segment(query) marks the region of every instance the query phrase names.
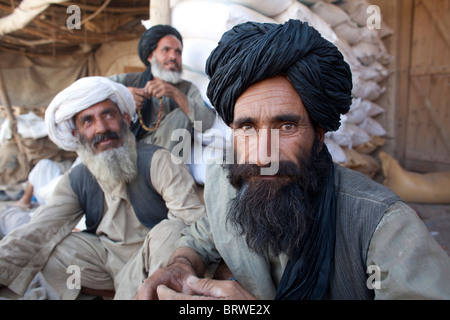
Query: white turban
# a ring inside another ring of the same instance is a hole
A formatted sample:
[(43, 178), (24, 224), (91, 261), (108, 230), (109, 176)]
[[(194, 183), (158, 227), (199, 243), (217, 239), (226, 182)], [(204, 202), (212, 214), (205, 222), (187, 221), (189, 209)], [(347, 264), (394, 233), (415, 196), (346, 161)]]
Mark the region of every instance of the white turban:
[(56, 95), (46, 110), (45, 115), (45, 120), (49, 137), (56, 145), (65, 150), (70, 151), (75, 151), (78, 149), (77, 140), (72, 134), (72, 130), (75, 129), (73, 118), (76, 114), (86, 109), (99, 102), (109, 99), (117, 104), (122, 114), (126, 113), (133, 117), (135, 110), (135, 101), (130, 91), (123, 85), (103, 77), (94, 76), (79, 79)]

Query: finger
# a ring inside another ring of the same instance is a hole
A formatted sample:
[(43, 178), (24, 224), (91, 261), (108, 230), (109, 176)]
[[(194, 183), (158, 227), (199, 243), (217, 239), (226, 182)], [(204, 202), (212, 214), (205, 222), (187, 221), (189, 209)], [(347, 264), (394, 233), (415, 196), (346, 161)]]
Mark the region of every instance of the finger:
[(164, 285), (160, 285), (157, 287), (157, 291), (158, 299), (161, 300), (213, 300), (211, 299), (213, 298), (196, 295), (191, 295), (183, 293), (177, 292)]
[(152, 292), (144, 283), (139, 286), (136, 294), (133, 299), (136, 300), (151, 300), (152, 298)]
[(186, 281), (188, 286), (196, 293), (201, 295), (219, 298), (222, 297), (222, 290), (220, 286), (217, 286), (216, 281), (211, 279), (205, 278), (199, 279), (201, 278), (195, 277), (197, 276), (190, 275), (187, 279)]
[(144, 104), (145, 99), (141, 97), (137, 96), (135, 96), (135, 100), (136, 108), (138, 109), (142, 109), (142, 108)]

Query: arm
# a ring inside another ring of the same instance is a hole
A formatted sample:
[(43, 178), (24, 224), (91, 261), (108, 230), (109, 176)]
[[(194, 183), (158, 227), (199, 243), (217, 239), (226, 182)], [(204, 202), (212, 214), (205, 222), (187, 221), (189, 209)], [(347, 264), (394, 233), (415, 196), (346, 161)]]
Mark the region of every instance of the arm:
[[(155, 79), (147, 83), (146, 89), (147, 89), (149, 96), (153, 95), (157, 98), (165, 96), (173, 99), (186, 114), (193, 125), (195, 120), (202, 123), (201, 131), (203, 132), (210, 128), (214, 123), (216, 116), (216, 112), (205, 104), (199, 90), (195, 85), (188, 81), (183, 81), (175, 86), (158, 79)], [(157, 85), (162, 82), (165, 84), (159, 84), (161, 87), (157, 89)]]
[[(388, 209), (373, 235), (368, 251), (367, 266), (375, 266), (380, 270), (378, 288), (375, 285), (375, 299), (450, 299), (450, 258), (433, 238), (427, 228), (417, 215), (414, 210), (402, 202), (396, 202)], [(377, 280), (376, 274), (371, 272), (372, 277)]]
[(68, 173), (66, 173), (61, 180), (55, 189), (51, 199), (47, 205), (39, 207), (28, 224), (14, 230), (5, 237), (0, 244), (0, 282), (18, 294), (23, 295), (34, 276), (38, 272), (43, 268), (54, 247), (71, 232), (83, 215), (76, 196), (71, 189), (68, 177)]
[(163, 198), (169, 211), (169, 218), (175, 218), (181, 220), (187, 225), (191, 225), (201, 217), (206, 214), (206, 210), (196, 191), (197, 186), (189, 170), (185, 164), (176, 164), (172, 161), (172, 157), (170, 152), (164, 149), (160, 149), (154, 154), (151, 166), (151, 180), (155, 189)]
[(190, 108), (189, 101), (186, 95), (177, 88), (171, 84), (160, 79), (156, 78), (154, 80), (148, 81), (144, 89), (147, 99), (153, 96), (159, 99), (165, 97), (172, 98), (183, 111), (187, 114), (189, 114)]
[(144, 282), (139, 288), (135, 298), (139, 300), (156, 300), (158, 297), (157, 290), (160, 285), (163, 285), (176, 291), (176, 292), (191, 293), (191, 291), (186, 284), (186, 279), (191, 275), (202, 275), (205, 269), (204, 265), (200, 257), (193, 249), (185, 247), (181, 247), (174, 252), (170, 259), (167, 267), (161, 268), (156, 271), (148, 278)]

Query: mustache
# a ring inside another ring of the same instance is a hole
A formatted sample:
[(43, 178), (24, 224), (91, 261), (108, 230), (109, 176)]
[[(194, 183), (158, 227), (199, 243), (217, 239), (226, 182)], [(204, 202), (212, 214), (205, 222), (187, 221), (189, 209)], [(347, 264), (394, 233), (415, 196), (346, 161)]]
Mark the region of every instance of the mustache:
[(99, 134), (95, 135), (92, 141), (92, 145), (95, 147), (96, 145), (104, 140), (111, 139), (120, 139), (120, 137), (119, 133), (112, 131), (108, 131), (103, 134)]
[(179, 66), (179, 65), (175, 59), (171, 59), (169, 61), (168, 59), (165, 63), (165, 64), (174, 63), (178, 68)]
[(292, 161), (283, 160), (279, 162), (279, 168), (277, 172), (273, 175), (269, 176), (261, 174), (261, 167), (255, 164), (227, 164), (223, 165), (225, 169), (228, 173), (228, 178), (231, 183), (235, 188), (239, 189), (243, 187), (243, 185), (253, 178), (269, 177), (273, 177), (282, 180), (282, 179), (287, 180), (288, 179), (292, 181), (298, 181), (302, 180), (303, 174), (304, 162), (300, 166)]

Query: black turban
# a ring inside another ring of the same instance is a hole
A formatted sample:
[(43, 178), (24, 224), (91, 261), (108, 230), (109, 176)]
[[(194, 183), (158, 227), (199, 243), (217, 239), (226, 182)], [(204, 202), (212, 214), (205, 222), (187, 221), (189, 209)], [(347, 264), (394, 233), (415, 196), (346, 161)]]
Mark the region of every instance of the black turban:
[(247, 22), (238, 25), (224, 33), (217, 47), (213, 50), (206, 63), (206, 72), (210, 79), (206, 94), (226, 124), (229, 125), (234, 120), (234, 105), (239, 96), (249, 87), (259, 81), (281, 74), (286, 75), (299, 94), (312, 120), (327, 131), (336, 131), (340, 125), (340, 115), (348, 112), (351, 104), (352, 77), (350, 67), (344, 60), (342, 55), (335, 45), (323, 38), (320, 33), (306, 23), (296, 20), (290, 20), (282, 24)]
[(147, 66), (149, 66), (148, 57), (156, 48), (160, 39), (168, 35), (174, 35), (179, 39), (181, 43), (183, 43), (181, 34), (177, 30), (171, 26), (167, 25), (156, 25), (146, 30), (140, 39), (138, 47), (138, 53), (140, 58), (143, 63)]

